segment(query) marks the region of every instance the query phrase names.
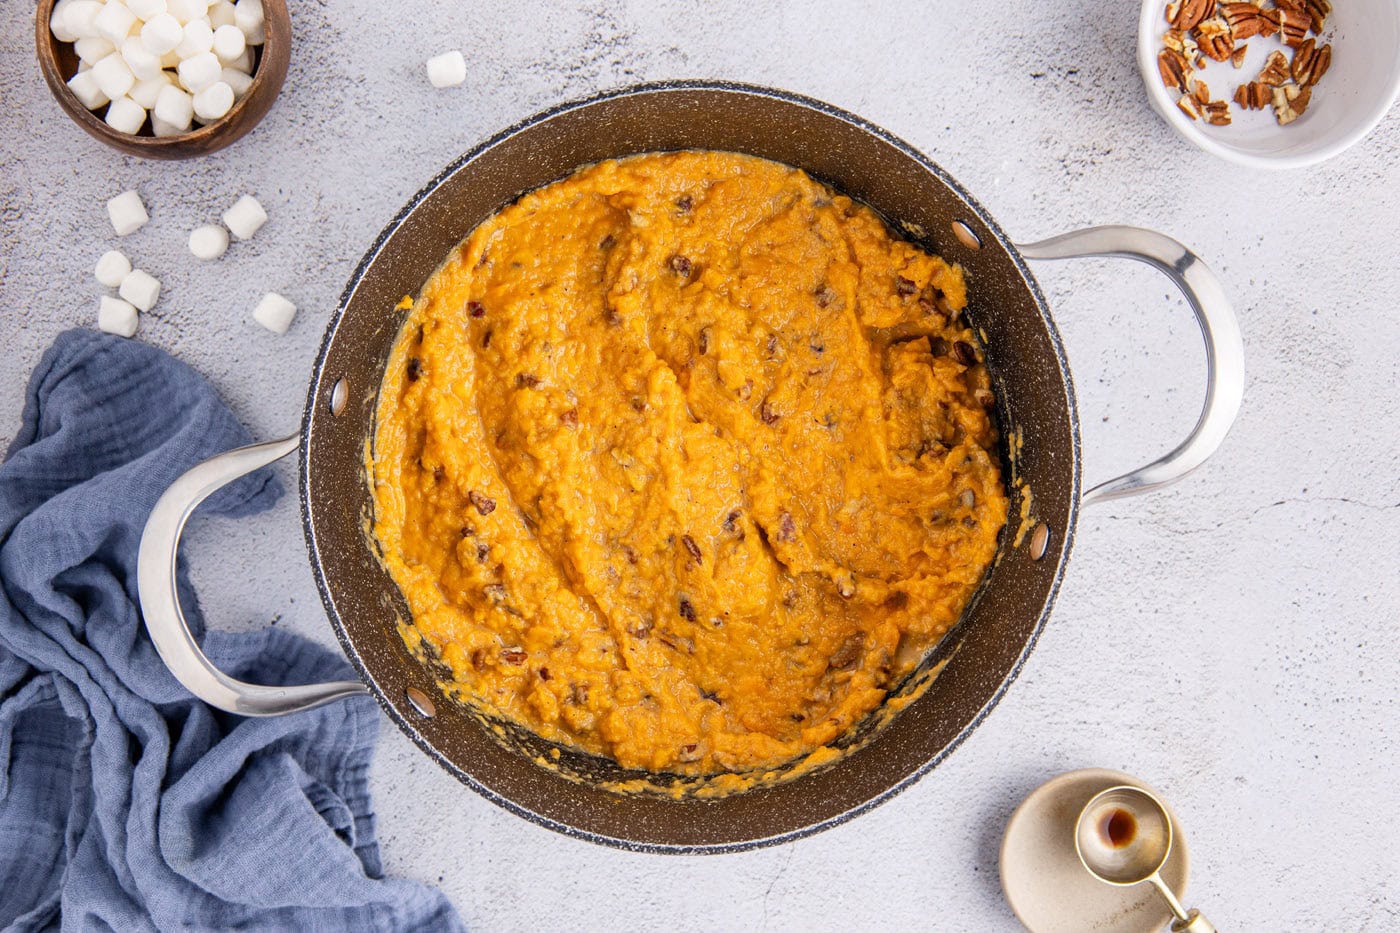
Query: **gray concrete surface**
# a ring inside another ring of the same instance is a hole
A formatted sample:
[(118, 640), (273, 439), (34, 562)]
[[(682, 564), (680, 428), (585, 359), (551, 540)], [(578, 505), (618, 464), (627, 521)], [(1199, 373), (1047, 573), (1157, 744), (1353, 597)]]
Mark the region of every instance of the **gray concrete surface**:
[[(140, 189), (153, 220), (120, 246), (165, 284), (138, 337), (175, 353), (210, 377), (257, 436), (292, 430), (323, 325), (360, 253), (412, 192), (473, 142), (557, 100), (647, 78), (724, 77), (793, 88), (855, 111), (915, 143), (963, 181), (1015, 237), (1033, 238), (1086, 224), (1115, 221), (1157, 227), (1192, 244), (1226, 280), (1244, 327), (1250, 379), (1241, 420), (1219, 456), (1191, 479), (1158, 494), (1088, 511), (1056, 612), (1020, 679), (986, 723), (941, 767), (893, 802), (833, 832), (744, 856), (673, 858), (625, 854), (564, 838), (520, 821), (462, 788), (386, 724), (374, 774), (387, 869), (443, 885), (471, 926), (488, 930), (1015, 930), (998, 888), (997, 849), (1003, 823), (1021, 797), (1055, 772), (1093, 764), (1136, 772), (1170, 797), (1187, 829), (1195, 861), (1190, 896), (1224, 929), (1400, 929), (1396, 735), (1400, 590), (1399, 257), (1400, 117), (1393, 112), (1365, 142), (1317, 170), (1272, 175), (1236, 168), (1187, 147), (1148, 109), (1133, 61), (1136, 4), (1070, 0), (1058, 4), (674, 2), (416, 4), (295, 1), (296, 43), (284, 96), (261, 126), (233, 149), (192, 163), (162, 164), (121, 157), (78, 132), (48, 96), (32, 58), (31, 3), (0, 4), (0, 439), (12, 437), (28, 370), (58, 331), (95, 321), (94, 261), (113, 242), (102, 202), (127, 187)], [(1202, 350), (1185, 306), (1146, 268), (1089, 260), (1038, 267), (1076, 370), (1090, 478), (1122, 470), (1163, 451), (1190, 428), (1202, 396)], [(237, 524), (197, 519), (187, 549), (213, 623), (235, 629), (276, 623), (331, 644), (305, 557), (294, 504)], [(193, 262), (183, 239), (245, 191), (257, 194), (272, 218), (261, 233), (213, 265)], [(264, 289), (280, 290), (302, 308), (290, 334), (278, 340), (251, 323), (250, 309)], [(432, 91), (421, 70), (426, 56), (456, 46), (466, 53), (471, 78), (456, 90)]]

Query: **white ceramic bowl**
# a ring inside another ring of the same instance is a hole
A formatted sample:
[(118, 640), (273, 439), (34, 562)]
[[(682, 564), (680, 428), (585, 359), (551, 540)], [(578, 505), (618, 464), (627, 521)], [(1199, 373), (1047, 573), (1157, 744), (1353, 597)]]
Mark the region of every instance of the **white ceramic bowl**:
[(1308, 108), (1293, 124), (1278, 126), (1272, 108), (1247, 113), (1232, 102), (1236, 86), (1254, 79), (1271, 50), (1282, 49), (1291, 61), (1292, 51), (1273, 38), (1252, 37), (1243, 68), (1207, 60), (1207, 68), (1197, 73), (1210, 86), (1212, 99), (1230, 101), (1232, 125), (1214, 126), (1188, 117), (1176, 105), (1178, 94), (1164, 86), (1157, 67), (1157, 55), (1168, 26), (1165, 17), (1166, 0), (1144, 0), (1138, 29), (1138, 62), (1150, 102), (1159, 115), (1183, 138), (1208, 152), (1243, 165), (1278, 169), (1307, 167), (1338, 154), (1364, 137), (1383, 117), (1400, 91), (1400, 0), (1336, 0), (1319, 45), (1329, 41), (1334, 49), (1331, 67), (1315, 88)]

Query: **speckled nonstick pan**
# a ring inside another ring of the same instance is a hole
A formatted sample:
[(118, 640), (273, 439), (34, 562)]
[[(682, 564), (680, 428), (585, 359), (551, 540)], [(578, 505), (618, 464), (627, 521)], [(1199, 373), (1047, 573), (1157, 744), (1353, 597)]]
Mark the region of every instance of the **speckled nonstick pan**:
[[(1218, 281), (1197, 257), (1168, 236), (1134, 228), (1101, 226), (1018, 247), (967, 192), (928, 158), (876, 126), (817, 101), (762, 87), (714, 83), (668, 83), (631, 88), (556, 107), (507, 130), (460, 157), (415, 196), (372, 245), (347, 286), (315, 363), (299, 435), (223, 454), (191, 470), (171, 487), (154, 510), (141, 545), (138, 587), (152, 641), (173, 672), (194, 694), (222, 709), (245, 715), (281, 715), (367, 691), (422, 750), (480, 794), (531, 821), (584, 839), (636, 849), (673, 852), (729, 851), (795, 839), (851, 818), (900, 791), (951, 753), (990, 710), (1017, 675), (1050, 611), (1068, 558), (1080, 503), (1143, 492), (1182, 477), (1217, 449), (1239, 409), (1243, 382), (1242, 346), (1237, 324)], [(476, 715), (442, 697), (430, 670), (410, 656), (394, 627), (407, 609), (365, 533), (372, 506), (363, 464), (382, 373), (403, 316), (393, 308), (405, 294), (415, 295), (442, 260), (476, 225), (523, 192), (562, 177), (583, 164), (638, 152), (689, 148), (732, 150), (788, 163), (877, 208), (902, 234), (965, 268), (969, 285), (969, 318), (984, 336), (1003, 438), (1017, 438), (1010, 526), (979, 596), (928, 663), (948, 662), (926, 691), (854, 751), (825, 769), (721, 799), (672, 799), (646, 794), (621, 795), (598, 785), (629, 776), (610, 762), (564, 750), (558, 771), (534, 763), (545, 743), (517, 728), (499, 739)], [(1025, 260), (1113, 254), (1149, 262), (1176, 282), (1193, 308), (1205, 339), (1209, 378), (1204, 410), (1190, 438), (1160, 460), (1081, 495), (1081, 447), (1071, 376), (1054, 322)], [(362, 681), (274, 688), (241, 683), (219, 672), (199, 650), (180, 613), (174, 582), (175, 552), (185, 519), (203, 497), (241, 474), (299, 450), (301, 504), (308, 550), (328, 617)], [(1033, 489), (1035, 519), (1049, 531), (1015, 541), (1022, 483)]]

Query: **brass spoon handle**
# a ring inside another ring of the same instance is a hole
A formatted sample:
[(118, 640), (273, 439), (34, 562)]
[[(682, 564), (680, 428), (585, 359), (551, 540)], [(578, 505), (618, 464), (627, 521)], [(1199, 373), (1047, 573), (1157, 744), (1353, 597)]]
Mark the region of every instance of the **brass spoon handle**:
[(1164, 899), (1175, 918), (1171, 925), (1171, 933), (1217, 933), (1215, 927), (1196, 909), (1186, 910), (1159, 874), (1155, 873), (1147, 879)]

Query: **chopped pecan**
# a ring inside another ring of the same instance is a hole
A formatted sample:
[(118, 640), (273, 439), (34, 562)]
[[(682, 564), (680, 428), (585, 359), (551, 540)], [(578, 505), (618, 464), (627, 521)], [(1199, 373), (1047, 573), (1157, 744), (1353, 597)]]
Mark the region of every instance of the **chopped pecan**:
[(1308, 38), (1295, 51), (1291, 67), (1291, 73), (1295, 81), (1302, 86), (1311, 86), (1316, 84), (1330, 67), (1332, 53), (1330, 43), (1317, 48), (1314, 39)]
[(683, 213), (688, 212), (692, 209), (693, 203), (692, 198), (688, 193), (676, 199), (675, 204), (678, 210)]
[(468, 301), (466, 307), (469, 317), (474, 318), (482, 318), (485, 314), (485, 309), (483, 303), (476, 301)]
[(1235, 102), (1243, 109), (1252, 110), (1262, 110), (1270, 105), (1272, 97), (1272, 87), (1259, 81), (1255, 81), (1237, 87), (1234, 97)]
[(849, 670), (855, 667), (861, 656), (863, 650), (866, 637), (865, 633), (858, 631), (849, 636), (831, 657), (828, 664), (833, 670)]
[(1312, 88), (1290, 84), (1280, 87), (1274, 88), (1272, 101), (1278, 125), (1287, 125), (1295, 120), (1304, 113), (1310, 101)]
[(523, 664), (528, 657), (527, 653), (522, 649), (518, 647), (509, 647), (502, 650), (500, 654), (501, 660), (508, 664), (517, 665)]
[(406, 374), (407, 378), (410, 382), (417, 381), (421, 376), (423, 371), (421, 359), (417, 357), (410, 357), (406, 367)]
[(485, 666), (485, 661), (486, 653), (484, 649), (479, 648), (472, 651), (470, 657), (471, 663), (474, 669), (479, 672), (483, 670)]
[(1189, 63), (1182, 53), (1173, 49), (1164, 48), (1158, 54), (1157, 62), (1160, 76), (1164, 84), (1167, 88), (1185, 92), (1187, 87), (1187, 80), (1191, 70)]
[(837, 296), (835, 291), (828, 284), (821, 284), (814, 292), (817, 305), (821, 308), (827, 308), (834, 302)]
[(917, 290), (917, 286), (913, 281), (898, 275), (896, 278), (896, 291), (899, 296), (906, 297), (914, 294)]
[(683, 278), (687, 278), (691, 275), (692, 269), (692, 264), (690, 259), (683, 255), (678, 254), (671, 257), (669, 261), (669, 265), (671, 269)]
[(576, 427), (579, 422), (577, 408), (572, 408), (560, 413), (560, 420), (566, 427)]
[(1311, 19), (1307, 12), (1296, 8), (1280, 6), (1273, 12), (1278, 22), (1281, 41), (1289, 47), (1296, 48), (1302, 44), (1311, 26)]
[(711, 328), (708, 326), (701, 328), (698, 334), (697, 341), (697, 346), (700, 354), (703, 355), (707, 354), (709, 348), (711, 332)]
[(788, 511), (781, 511), (779, 518), (779, 524), (777, 536), (777, 540), (784, 542), (791, 542), (796, 540), (796, 526), (793, 518)]
[(1320, 36), (1325, 27), (1326, 21), (1332, 10), (1332, 4), (1327, 0), (1304, 0), (1304, 8), (1310, 19), (1310, 26), (1312, 31)]
[(1231, 56), (1231, 62), (1234, 68), (1239, 69), (1243, 66), (1247, 53), (1248, 45), (1239, 45), (1234, 51)]
[(959, 340), (954, 342), (952, 346), (952, 353), (957, 362), (965, 366), (973, 366), (976, 362), (976, 356), (972, 346), (964, 341)]
[(679, 761), (685, 763), (691, 763), (700, 760), (704, 754), (697, 743), (692, 743), (681, 746), (677, 756)]
[(615, 245), (616, 240), (613, 234), (610, 233), (605, 235), (603, 239), (599, 243), (599, 249), (606, 251), (611, 249)]
[(678, 611), (680, 616), (687, 621), (692, 622), (696, 620), (696, 612), (693, 604), (687, 595), (681, 594), (678, 599)]
[(1198, 50), (1197, 44), (1192, 36), (1173, 29), (1168, 31), (1163, 37), (1162, 43), (1165, 48), (1178, 52), (1184, 56), (1195, 55)]
[(484, 595), (493, 602), (498, 603), (504, 601), (507, 595), (506, 587), (503, 584), (495, 583), (484, 585), (483, 590)]
[(489, 514), (495, 510), (496, 504), (495, 500), (474, 490), (468, 491), (468, 498), (470, 502), (477, 510), (480, 514), (484, 516)]
[(515, 382), (517, 388), (535, 388), (540, 384), (540, 380), (537, 376), (527, 373), (521, 373), (517, 375)]
[(738, 521), (741, 516), (741, 510), (735, 509), (728, 513), (722, 525), (723, 530), (727, 532), (733, 532), (736, 530)]
[(760, 407), (760, 418), (764, 424), (772, 425), (779, 420), (780, 415), (770, 400), (764, 400)]
[(976, 402), (984, 408), (990, 408), (994, 407), (995, 401), (995, 397), (992, 392), (986, 389), (979, 388), (974, 391), (973, 395)]
[(1229, 60), (1234, 46), (1230, 27), (1223, 19), (1213, 18), (1202, 22), (1196, 27), (1195, 34), (1201, 51), (1207, 56), (1216, 61)]
[(1210, 90), (1207, 84), (1203, 81), (1196, 81), (1191, 88), (1191, 94), (1199, 108), (1204, 108), (1211, 100)]
[(1182, 95), (1177, 102), (1177, 107), (1191, 119), (1195, 120), (1199, 119), (1200, 113), (1199, 108), (1194, 98), (1189, 95)]
[(1223, 101), (1208, 101), (1202, 108), (1202, 112), (1207, 123), (1214, 125), (1229, 125), (1232, 121), (1228, 103)]
[(1191, 30), (1209, 15), (1215, 6), (1214, 0), (1182, 0), (1178, 3), (1169, 3), (1167, 9), (1168, 20), (1174, 29), (1184, 32)]
[(1260, 83), (1273, 87), (1279, 86), (1289, 80), (1291, 74), (1289, 61), (1283, 52), (1276, 50), (1270, 54), (1256, 79)]
[(1229, 26), (1233, 39), (1237, 41), (1247, 39), (1259, 34), (1264, 23), (1260, 8), (1253, 3), (1245, 2), (1220, 3), (1219, 11), (1224, 20)]
[(538, 676), (544, 681), (549, 681), (552, 677), (551, 673), (547, 667), (542, 667), (538, 669)]
[(682, 537), (682, 542), (687, 552), (697, 565), (703, 565), (702, 553), (698, 545), (690, 535), (684, 534)]

